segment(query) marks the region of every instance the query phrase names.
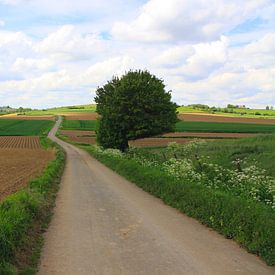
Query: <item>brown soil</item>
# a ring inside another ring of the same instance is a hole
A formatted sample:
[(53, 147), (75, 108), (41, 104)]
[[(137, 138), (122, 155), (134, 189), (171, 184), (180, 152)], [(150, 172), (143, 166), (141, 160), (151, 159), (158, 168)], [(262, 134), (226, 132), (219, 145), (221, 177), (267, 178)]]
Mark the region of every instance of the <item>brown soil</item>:
[(65, 117), (66, 120), (96, 120), (98, 118), (98, 114), (95, 112), (82, 112), (84, 113), (79, 112), (73, 113), (73, 112), (71, 113), (62, 113), (61, 115)]
[(166, 137), (203, 137), (212, 138), (210, 137), (217, 138), (239, 138), (252, 137), (258, 134), (239, 133), (213, 133), (195, 132), (176, 132), (174, 133), (168, 133), (161, 136)]
[(59, 132), (63, 135), (68, 136), (79, 136), (77, 137), (85, 136), (94, 137), (96, 135), (95, 131), (88, 131), (72, 130), (62, 130)]
[(181, 144), (183, 144), (191, 141), (193, 139), (181, 138), (143, 138), (145, 139), (140, 139), (132, 141), (129, 142), (129, 145), (139, 147), (143, 147), (160, 146), (165, 146), (169, 143), (174, 142)]
[(55, 155), (54, 151), (52, 150), (36, 149), (38, 150), (28, 149), (11, 149), (1, 148), (0, 151), (0, 200), (24, 187), (28, 184), (29, 180), (35, 177), (40, 175), (46, 166), (49, 161), (54, 159)]
[(69, 141), (80, 143), (89, 144), (96, 144), (96, 142), (95, 131), (88, 131), (70, 130), (64, 130), (60, 131), (61, 134), (69, 139)]
[(261, 124), (275, 124), (275, 119), (252, 118), (232, 117), (228, 117), (219, 115), (207, 114), (206, 114), (205, 114), (183, 113), (185, 114), (178, 114), (178, 118), (182, 120), (189, 121), (211, 122), (219, 122), (238, 123), (242, 123)]
[(0, 148), (16, 148), (21, 149), (19, 148), (26, 149), (41, 149), (40, 141), (39, 137), (31, 136), (0, 136)]

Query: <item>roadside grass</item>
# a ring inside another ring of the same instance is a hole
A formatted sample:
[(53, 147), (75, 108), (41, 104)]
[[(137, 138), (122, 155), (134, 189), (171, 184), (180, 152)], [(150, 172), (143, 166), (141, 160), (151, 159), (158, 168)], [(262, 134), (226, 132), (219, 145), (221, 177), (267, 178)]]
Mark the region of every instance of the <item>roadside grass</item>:
[(50, 162), (41, 176), (30, 181), (28, 187), (9, 196), (0, 203), (0, 274), (36, 274), (41, 249), (43, 242), (42, 234), (49, 223), (50, 218), (55, 199), (55, 197), (63, 170), (65, 158), (65, 152), (57, 145), (46, 138), (42, 138), (41, 144), (46, 148), (55, 148), (56, 152), (56, 159)]
[[(204, 164), (204, 182), (200, 182), (201, 179), (196, 171), (189, 170), (190, 162), (180, 159), (180, 155), (174, 155), (176, 151), (170, 151), (172, 159), (167, 160), (169, 156), (163, 156), (163, 152), (155, 153), (159, 150), (171, 150), (166, 148), (153, 149), (156, 151), (145, 149), (135, 149), (124, 154), (116, 150), (102, 150), (98, 147), (89, 145), (82, 145), (81, 147), (107, 166), (148, 192), (160, 198), (167, 204), (198, 220), (204, 224), (216, 230), (228, 238), (233, 239), (249, 251), (258, 255), (264, 259), (270, 265), (275, 265), (275, 212), (269, 204), (251, 198), (244, 183), (244, 191), (235, 186), (231, 191), (230, 186), (224, 188), (224, 184), (219, 187), (218, 179), (215, 174), (215, 169), (211, 170), (211, 164)], [(270, 147), (274, 140), (267, 140), (263, 137), (258, 139), (258, 146), (262, 141), (266, 150)], [(242, 147), (240, 145), (230, 149), (231, 154), (236, 149), (237, 152)], [(214, 180), (213, 188), (207, 184), (209, 180)], [(248, 182), (253, 183), (253, 179), (246, 175)], [(235, 181), (236, 170), (230, 180)], [(182, 176), (178, 177), (180, 169), (183, 169)], [(259, 179), (270, 180), (269, 178), (263, 177), (259, 177)], [(199, 148), (195, 148), (195, 153), (200, 152)], [(193, 154), (190, 150), (187, 155)], [(173, 164), (169, 166), (169, 161)], [(220, 179), (223, 180), (223, 174)], [(237, 182), (241, 180), (236, 178)], [(167, 161), (163, 164), (164, 159)]]
[(68, 120), (64, 119), (63, 121), (60, 129), (63, 130), (81, 130), (86, 131), (84, 130), (90, 131), (94, 131), (96, 130), (96, 126), (97, 122), (96, 120)]
[(184, 131), (201, 132), (234, 133), (275, 133), (275, 125), (260, 124), (256, 124), (234, 123), (212, 122), (180, 121), (176, 123), (176, 131), (180, 131), (178, 132)]
[(45, 136), (50, 130), (53, 126), (54, 125), (54, 121), (44, 120), (16, 120), (12, 119), (12, 120), (5, 119), (1, 120), (0, 118), (0, 136)]

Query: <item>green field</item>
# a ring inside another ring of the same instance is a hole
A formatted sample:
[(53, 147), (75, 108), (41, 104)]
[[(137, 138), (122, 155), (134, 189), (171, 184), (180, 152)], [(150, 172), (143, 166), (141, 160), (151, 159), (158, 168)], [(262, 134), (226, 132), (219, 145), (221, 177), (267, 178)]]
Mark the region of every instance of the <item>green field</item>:
[(84, 130), (93, 131), (96, 129), (96, 120), (64, 120), (62, 124), (61, 130), (81, 130), (86, 131)]
[(257, 124), (252, 124), (234, 123), (212, 122), (197, 122), (185, 121), (181, 121), (176, 124), (176, 131), (180, 131), (205, 132), (215, 132), (222, 133), (220, 132), (229, 133), (275, 133), (275, 125)]
[(37, 136), (46, 135), (53, 125), (54, 123), (53, 121), (45, 120), (17, 120), (11, 119), (13, 120), (4, 119), (6, 120), (0, 120), (0, 136)]
[(62, 113), (79, 112), (95, 112), (96, 110), (96, 105), (94, 104), (90, 104), (88, 105), (84, 105), (70, 106), (53, 108), (40, 110), (33, 110), (29, 112), (25, 112), (24, 115), (36, 116), (45, 115), (57, 115)]

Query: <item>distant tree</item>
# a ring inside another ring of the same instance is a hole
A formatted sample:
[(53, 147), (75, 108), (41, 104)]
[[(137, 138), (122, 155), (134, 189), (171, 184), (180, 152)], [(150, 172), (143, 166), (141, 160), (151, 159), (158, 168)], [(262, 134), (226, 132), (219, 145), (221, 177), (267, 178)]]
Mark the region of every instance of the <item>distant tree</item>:
[(270, 106), (270, 110), (273, 110), (275, 108), (272, 106)]
[(268, 106), (266, 106), (266, 110), (269, 110), (271, 108)]
[(101, 115), (98, 121), (97, 136), (97, 140), (99, 144), (105, 148), (115, 148), (124, 151), (128, 148), (128, 141), (160, 134), (167, 132), (174, 131), (177, 120), (177, 105), (171, 101), (171, 93), (165, 91), (165, 86), (162, 80), (151, 74), (147, 71), (142, 71), (130, 71), (120, 78), (116, 77), (109, 81), (104, 86), (97, 89), (95, 101), (97, 104), (97, 112)]
[(24, 109), (23, 107), (19, 107), (18, 109), (19, 113), (21, 113), (25, 110)]

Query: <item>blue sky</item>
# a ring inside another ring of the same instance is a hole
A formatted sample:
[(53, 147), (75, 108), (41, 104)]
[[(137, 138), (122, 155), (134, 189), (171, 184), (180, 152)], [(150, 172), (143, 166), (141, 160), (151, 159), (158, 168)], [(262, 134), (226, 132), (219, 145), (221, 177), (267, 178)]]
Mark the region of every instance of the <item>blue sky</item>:
[(225, 106), (229, 103), (247, 105), (251, 107), (263, 107), (275, 104), (275, 1), (267, 0), (231, 1), (219, 0), (168, 0), (151, 0), (147, 1), (131, 0), (96, 1), (80, 0), (76, 1), (70, 0), (51, 1), (41, 0), (0, 0), (0, 105), (22, 106), (40, 108), (55, 106), (79, 104), (92, 102), (97, 87), (103, 84), (114, 75), (120, 75), (131, 69), (147, 69), (165, 81), (168, 90), (172, 90), (173, 100), (180, 104), (205, 103), (211, 105)]

